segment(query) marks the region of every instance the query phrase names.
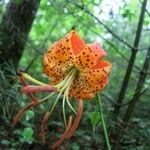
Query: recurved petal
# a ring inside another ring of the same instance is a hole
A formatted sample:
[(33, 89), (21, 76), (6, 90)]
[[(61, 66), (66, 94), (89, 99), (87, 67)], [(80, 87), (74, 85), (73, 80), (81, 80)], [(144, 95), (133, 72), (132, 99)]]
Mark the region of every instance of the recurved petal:
[(98, 43), (94, 43), (92, 44), (87, 44), (82, 52), (81, 52), (75, 57), (75, 61), (74, 62), (76, 67), (81, 70), (86, 69), (91, 69), (97, 62), (101, 57), (106, 56), (106, 52), (102, 49)]
[(103, 60), (99, 60), (101, 61), (98, 61), (96, 65), (94, 66), (89, 70), (83, 70), (80, 75), (80, 77), (83, 81), (84, 80), (89, 84), (96, 84), (100, 81), (102, 81), (100, 80), (106, 76), (108, 76), (111, 70), (112, 66), (112, 64), (107, 61)]
[(74, 56), (81, 52), (84, 48), (84, 42), (75, 31), (72, 31), (63, 38), (59, 41), (55, 43), (49, 48), (47, 53), (44, 56), (44, 71), (48, 76), (53, 77), (57, 77), (61, 75), (66, 75), (66, 71), (73, 65)]
[(97, 54), (100, 58), (106, 56), (107, 54), (105, 50), (101, 47), (99, 43), (95, 42), (91, 44), (87, 44), (89, 47), (93, 52), (93, 54)]
[(70, 93), (73, 96), (77, 98), (88, 99), (94, 97), (94, 94), (95, 96), (96, 92), (100, 92), (106, 86), (108, 82), (108, 76), (110, 72), (112, 64), (107, 61), (101, 60), (94, 66), (89, 70), (84, 70), (80, 71), (78, 78), (75, 80), (73, 85), (72, 86)]
[(73, 53), (75, 56), (82, 52), (83, 51), (85, 46), (85, 42), (81, 39), (77, 32), (73, 31), (71, 31), (71, 41)]

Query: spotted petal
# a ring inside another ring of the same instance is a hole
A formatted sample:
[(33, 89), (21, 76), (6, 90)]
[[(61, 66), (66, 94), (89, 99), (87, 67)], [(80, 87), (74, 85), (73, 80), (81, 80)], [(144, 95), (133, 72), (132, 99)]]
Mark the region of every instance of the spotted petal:
[(61, 79), (62, 77), (63, 76), (64, 76), (68, 73), (66, 72), (72, 65), (73, 67), (73, 61), (75, 56), (83, 50), (84, 48), (85, 43), (84, 42), (75, 31), (72, 31), (63, 38), (59, 41), (55, 43), (49, 48), (47, 53), (44, 56), (44, 71), (48, 76), (53, 77), (57, 77)]
[(91, 44), (87, 44), (84, 49), (80, 54), (76, 56), (75, 62), (75, 66), (79, 69), (81, 70), (85, 69), (89, 69), (93, 67), (101, 57), (106, 56), (106, 52), (101, 48), (99, 44), (95, 42), (96, 43)]
[(84, 70), (80, 71), (78, 78), (74, 81), (74, 84), (73, 84), (70, 92), (71, 96), (78, 98), (87, 99), (94, 97), (95, 93), (99, 91), (99, 92), (107, 85), (108, 81), (108, 75), (110, 72), (111, 68), (111, 64), (109, 62), (102, 60), (101, 59), (98, 63), (89, 70)]

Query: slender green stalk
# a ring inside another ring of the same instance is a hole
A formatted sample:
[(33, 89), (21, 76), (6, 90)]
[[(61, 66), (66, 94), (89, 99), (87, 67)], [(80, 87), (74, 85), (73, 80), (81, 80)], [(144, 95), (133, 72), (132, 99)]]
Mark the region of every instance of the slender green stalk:
[(99, 111), (101, 118), (103, 128), (104, 132), (104, 135), (107, 147), (107, 150), (111, 150), (111, 148), (108, 135), (106, 125), (104, 119), (103, 113), (102, 106), (101, 98), (100, 98), (99, 94), (97, 94), (97, 98), (99, 107)]

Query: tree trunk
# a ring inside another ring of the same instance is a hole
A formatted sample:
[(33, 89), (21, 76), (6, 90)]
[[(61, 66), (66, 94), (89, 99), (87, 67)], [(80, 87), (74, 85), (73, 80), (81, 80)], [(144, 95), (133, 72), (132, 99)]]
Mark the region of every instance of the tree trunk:
[(13, 60), (16, 68), (22, 55), (30, 29), (36, 14), (40, 1), (40, 0), (17, 0), (10, 0), (10, 1), (7, 6), (6, 11), (3, 16), (2, 21), (0, 25), (0, 64), (2, 64), (11, 60)]

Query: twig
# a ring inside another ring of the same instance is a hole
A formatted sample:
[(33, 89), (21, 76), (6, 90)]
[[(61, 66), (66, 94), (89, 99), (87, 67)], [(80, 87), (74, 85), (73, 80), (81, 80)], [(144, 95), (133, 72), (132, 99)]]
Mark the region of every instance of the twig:
[(87, 9), (84, 7), (71, 2), (71, 1), (69, 2), (78, 8), (82, 10), (86, 13), (88, 14), (96, 20), (97, 20), (99, 24), (100, 24), (111, 34), (118, 40), (122, 43), (129, 47), (129, 48), (134, 49), (135, 49), (135, 47), (133, 48), (132, 46), (122, 39), (117, 35), (106, 25), (98, 18)]
[[(147, 12), (148, 16), (150, 16), (150, 12), (146, 9), (146, 14)], [(142, 1), (140, 0), (139, 1), (142, 5)], [(147, 49), (148, 49), (148, 48), (147, 47)]]
[[(117, 105), (121, 107), (123, 107), (129, 105), (131, 103), (132, 103), (133, 100), (132, 99), (127, 102), (126, 102), (122, 104), (121, 105), (116, 103), (112, 98), (108, 97), (108, 95), (104, 93), (101, 93), (102, 96), (108, 101), (115, 105)], [(142, 95), (148, 90), (149, 90), (149, 88), (145, 88), (142, 92), (138, 93), (137, 92), (137, 96), (141, 96)]]
[[(88, 30), (89, 30), (97, 35), (102, 39), (109, 45), (114, 49), (112, 50), (115, 50), (122, 58), (128, 62), (129, 62), (129, 60), (123, 53), (119, 51), (117, 47), (112, 43), (101, 35), (91, 28), (90, 29), (88, 25), (87, 27), (87, 23), (86, 25), (83, 21), (79, 20), (77, 16), (73, 14), (75, 13), (71, 12), (69, 13), (74, 16), (78, 21), (80, 21), (81, 24), (83, 24), (83, 26), (88, 28)], [(139, 70), (140, 72), (141, 70), (141, 68), (134, 64), (135, 69)], [(143, 48), (138, 50), (143, 50), (144, 49), (145, 51), (146, 48)], [(150, 72), (148, 72), (146, 73), (150, 75)], [(134, 72), (139, 73), (138, 71), (134, 71)]]
[(28, 71), (33, 64), (34, 62), (37, 58), (39, 54), (37, 52), (36, 54), (31, 60), (25, 70), (25, 72), (29, 72)]
[(141, 92), (139, 92), (137, 93), (135, 98), (130, 100), (130, 101), (125, 103), (119, 106), (122, 106), (120, 107), (126, 106), (133, 102), (136, 98), (141, 96), (142, 95), (148, 90), (150, 89), (148, 88), (145, 89)]
[[(133, 96), (131, 100), (131, 102), (128, 106), (127, 110), (124, 116), (122, 122), (123, 120), (123, 126), (121, 126), (125, 129), (123, 130), (118, 127), (117, 128), (117, 133), (120, 133), (117, 136), (117, 142), (114, 148), (116, 150), (118, 150), (120, 145), (120, 141), (124, 133), (124, 131), (127, 127), (128, 123), (129, 122), (132, 115), (134, 111), (136, 103), (137, 103), (140, 97), (145, 91), (146, 89), (142, 92), (141, 91), (144, 85), (147, 74), (146, 73), (148, 70), (150, 63), (150, 47), (147, 52), (147, 53), (143, 67), (144, 72), (145, 73), (141, 72), (138, 83), (137, 84), (136, 89)], [(142, 94), (139, 94), (140, 93)]]
[[(141, 12), (138, 25), (136, 33), (135, 41), (134, 44), (134, 48), (132, 50), (132, 54), (131, 54), (128, 66), (126, 72), (122, 85), (120, 89), (119, 95), (118, 96), (117, 103), (121, 105), (125, 95), (126, 90), (128, 86), (129, 81), (133, 68), (136, 57), (136, 55), (138, 51), (138, 49), (137, 49), (139, 45), (140, 38), (143, 24), (145, 11), (146, 6), (147, 2), (147, 0), (144, 0), (141, 10)], [(120, 106), (117, 106), (116, 104), (114, 111), (114, 119), (116, 120), (120, 110)]]

